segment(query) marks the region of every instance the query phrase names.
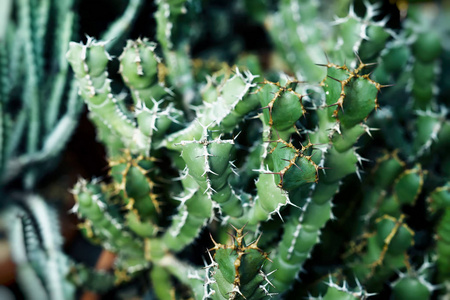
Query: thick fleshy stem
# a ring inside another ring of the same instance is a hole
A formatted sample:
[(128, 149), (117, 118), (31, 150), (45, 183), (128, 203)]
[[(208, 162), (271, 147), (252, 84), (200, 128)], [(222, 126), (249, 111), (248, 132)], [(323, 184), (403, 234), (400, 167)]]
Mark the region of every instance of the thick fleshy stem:
[[(317, 173), (319, 166), (326, 166), (324, 174), (320, 176), (318, 184), (312, 184), (309, 191), (298, 192), (303, 198), (300, 210), (293, 210), (284, 231), (283, 237), (279, 244), (277, 255), (273, 256), (274, 264), (268, 264), (268, 268), (277, 269), (273, 280), (275, 287), (281, 291), (285, 290), (291, 285), (306, 259), (308, 258), (312, 249), (319, 241), (320, 230), (333, 215), (331, 211), (331, 200), (339, 188), (340, 182), (344, 177), (357, 171), (356, 163), (361, 159), (351, 147), (357, 141), (362, 132), (358, 131), (352, 133), (351, 129), (364, 121), (372, 110), (377, 107), (377, 96), (380, 86), (366, 75), (360, 75), (360, 72), (366, 65), (362, 63), (354, 70), (328, 63), (326, 66), (329, 74), (322, 84), (325, 94), (327, 107), (318, 110), (319, 128), (316, 132), (309, 134), (310, 141), (308, 145), (321, 144), (327, 144), (331, 141), (338, 139), (340, 135), (348, 135), (346, 143), (331, 144), (328, 148), (315, 150), (322, 155), (315, 155), (314, 170), (313, 175)], [(300, 188), (302, 182), (292, 179), (297, 184), (289, 189)], [(283, 177), (283, 183), (290, 178), (286, 173)], [(307, 174), (306, 170), (301, 170), (299, 174)], [(294, 157), (296, 152), (292, 152), (290, 159)], [(290, 148), (285, 146), (283, 152)], [(329, 108), (336, 105), (335, 109)]]

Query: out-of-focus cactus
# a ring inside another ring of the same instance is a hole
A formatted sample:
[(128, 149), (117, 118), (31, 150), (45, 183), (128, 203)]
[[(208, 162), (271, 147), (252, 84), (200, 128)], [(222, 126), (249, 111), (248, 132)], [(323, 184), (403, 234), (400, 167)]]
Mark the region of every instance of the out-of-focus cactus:
[[(75, 287), (67, 279), (69, 267), (73, 262), (62, 252), (62, 238), (59, 231), (58, 216), (43, 199), (35, 194), (40, 187), (39, 182), (59, 164), (61, 154), (77, 125), (83, 106), (78, 96), (78, 87), (65, 56), (68, 50), (70, 41), (78, 36), (78, 27), (77, 2), (69, 0), (61, 1), (48, 1), (22, 0), (18, 1), (2, 1), (0, 11), (0, 171), (1, 214), (5, 217), (14, 260), (17, 265), (18, 281), (24, 294), (27, 299), (73, 299), (75, 295)], [(132, 0), (123, 16), (119, 17), (104, 35), (105, 39), (118, 38), (124, 34), (134, 19), (142, 1)]]
[(38, 196), (28, 195), (18, 195), (14, 200), (18, 201), (17, 205), (8, 210), (3, 216), (8, 223), (13, 258), (17, 265), (18, 278), (18, 282), (24, 287), (23, 291), (27, 299), (70, 299), (74, 297), (75, 288), (66, 277), (69, 271), (70, 259), (63, 253), (62, 246), (62, 238), (59, 232), (58, 216), (54, 210), (48, 207), (44, 200)]
[(71, 299), (75, 293), (74, 287), (65, 277), (68, 272), (70, 261), (63, 253), (57, 215), (39, 196), (33, 195), (38, 181), (57, 165), (58, 159), (77, 124), (78, 116), (82, 108), (77, 98), (77, 89), (69, 72), (69, 67), (64, 55), (68, 48), (68, 42), (74, 38), (73, 33), (76, 16), (72, 8), (74, 1), (25, 1), (4, 1), (1, 8), (0, 49), (1, 78), (0, 115), (0, 167), (2, 203), (2, 215), (7, 222), (13, 257), (17, 267), (18, 280), (27, 299)]
[[(2, 144), (2, 165), (2, 186), (21, 176), (24, 186), (28, 189), (32, 189), (37, 179), (45, 174), (44, 170), (55, 164), (55, 159), (64, 147), (76, 125), (81, 106), (77, 100), (77, 88), (70, 83), (71, 77), (68, 73), (68, 64), (63, 54), (68, 50), (67, 44), (73, 37), (73, 29), (76, 17), (72, 9), (73, 1), (63, 1), (56, 3), (49, 1), (36, 2), (27, 0), (14, 3), (8, 0), (4, 3), (6, 15), (1, 18), (6, 20), (0, 39), (2, 70)], [(49, 60), (44, 51), (50, 51), (54, 59)], [(50, 11), (54, 11), (56, 18), (50, 21)]]
[(214, 247), (208, 251), (214, 250), (213, 263), (207, 268), (212, 269), (211, 274), (212, 278), (209, 287), (213, 292), (210, 298), (217, 299), (237, 298), (241, 297), (245, 299), (260, 299), (269, 295), (266, 287), (271, 284), (266, 275), (262, 270), (264, 262), (269, 259), (267, 254), (257, 247), (258, 240), (247, 245), (244, 239), (243, 228), (236, 230), (236, 236), (233, 237), (233, 245), (224, 245), (214, 242)]

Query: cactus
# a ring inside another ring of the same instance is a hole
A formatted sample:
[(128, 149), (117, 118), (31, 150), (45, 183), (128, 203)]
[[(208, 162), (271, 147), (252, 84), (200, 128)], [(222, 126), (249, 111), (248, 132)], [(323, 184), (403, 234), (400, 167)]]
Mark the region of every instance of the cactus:
[(236, 236), (233, 237), (234, 245), (224, 245), (214, 242), (214, 247), (208, 250), (210, 251), (214, 250), (213, 261), (208, 267), (214, 270), (210, 272), (213, 278), (209, 284), (212, 291), (211, 295), (213, 299), (234, 299), (238, 298), (251, 299), (260, 299), (265, 296), (269, 296), (266, 286), (272, 284), (262, 270), (264, 262), (269, 259), (267, 254), (257, 247), (258, 240), (246, 245), (243, 232), (243, 228), (236, 230)]
[[(449, 137), (447, 72), (448, 62), (448, 8), (443, 4), (398, 2), (389, 7), (378, 1), (338, 1), (332, 4), (306, 0), (238, 0), (223, 8), (219, 2), (159, 0), (149, 4), (131, 0), (125, 13), (100, 40), (89, 35), (84, 42), (68, 42), (56, 49), (64, 51), (74, 77), (66, 69), (60, 77), (72, 82), (70, 106), (80, 109), (84, 100), (89, 118), (106, 150), (108, 174), (101, 179), (80, 179), (72, 191), (76, 203), (72, 210), (80, 219), (79, 229), (85, 238), (116, 255), (112, 271), (103, 273), (67, 259), (64, 269), (73, 286), (102, 293), (114, 288), (119, 291), (124, 283), (138, 296), (162, 299), (186, 298), (203, 299), (284, 299), (304, 297), (309, 299), (428, 298), (447, 294), (449, 257), (447, 225), (449, 216)], [(31, 62), (45, 50), (39, 43), (29, 55), (26, 95), (31, 102), (26, 157), (33, 157), (40, 145), (55, 152), (56, 148), (37, 139), (39, 112), (35, 81), (45, 69), (41, 61)], [(154, 11), (155, 32), (134, 28), (127, 43), (122, 43), (126, 30), (142, 7)], [(270, 56), (256, 56), (247, 48), (249, 37), (237, 29), (247, 26), (265, 34), (257, 37), (270, 46)], [(34, 265), (33, 282), (41, 293), (59, 294), (67, 282), (57, 273), (59, 285), (53, 290), (44, 287), (49, 282)], [(45, 121), (51, 129), (58, 115), (53, 107)], [(37, 17), (29, 26), (38, 26), (50, 16), (33, 12)], [(32, 184), (37, 169), (32, 167), (24, 179)], [(28, 33), (24, 49), (41, 35), (39, 30), (34, 38)], [(62, 149), (65, 141), (54, 136), (48, 138)], [(17, 117), (20, 131), (28, 117)], [(28, 247), (29, 257), (42, 250)], [(53, 266), (56, 260), (49, 258), (43, 262)], [(113, 45), (125, 45), (120, 54)], [(59, 87), (54, 97), (66, 91)], [(236, 234), (226, 234), (233, 227)], [(204, 46), (213, 40), (218, 43)]]
[[(360, 158), (352, 147), (368, 126), (360, 125), (377, 105), (377, 95), (382, 86), (361, 73), (368, 66), (362, 62), (354, 70), (331, 63), (327, 63), (328, 74), (322, 83), (325, 99), (308, 99), (310, 103), (319, 101), (317, 106), (305, 109), (302, 83), (291, 79), (278, 82), (263, 81), (259, 84), (255, 82), (256, 76), (247, 71), (243, 72), (236, 68), (232, 76), (227, 68), (218, 76), (219, 82), (212, 78), (204, 90), (203, 103), (196, 108), (197, 118), (182, 129), (169, 125), (175, 121), (175, 116), (167, 119), (169, 124), (156, 122), (160, 107), (183, 107), (183, 103), (176, 102), (176, 96), (164, 92), (156, 82), (163, 67), (159, 67), (154, 45), (144, 41), (129, 42), (120, 57), (122, 78), (132, 92), (135, 111), (122, 111), (111, 91), (106, 65), (109, 59), (104, 43), (89, 38), (86, 44), (72, 43), (67, 56), (80, 84), (80, 93), (87, 103), (93, 121), (108, 134), (99, 133), (109, 149), (112, 183), (82, 183), (74, 190), (78, 205), (76, 209), (89, 229), (89, 237), (104, 244), (113, 251), (127, 245), (120, 253), (119, 266), (131, 275), (137, 264), (144, 266), (150, 262), (158, 266), (158, 261), (151, 258), (134, 242), (126, 242), (126, 231), (139, 235), (143, 243), (158, 243), (167, 251), (178, 252), (191, 243), (208, 222), (217, 217), (237, 226), (247, 224), (250, 235), (255, 236), (260, 222), (270, 221), (276, 213), (281, 217), (286, 211), (288, 219), (282, 238), (275, 247), (273, 262), (265, 265), (268, 274), (277, 269), (273, 275), (273, 284), (253, 295), (258, 283), (252, 283), (241, 292), (240, 276), (253, 277), (236, 269), (233, 277), (223, 270), (210, 278), (211, 295), (219, 293), (224, 297), (247, 297), (262, 297), (261, 291), (268, 294), (285, 290), (293, 281), (318, 239), (322, 226), (332, 217), (330, 200), (337, 191), (341, 179), (357, 170), (356, 163)], [(261, 138), (262, 155), (257, 164), (260, 174), (256, 184), (259, 193), (239, 192), (230, 185), (231, 177), (240, 174), (233, 162), (236, 140), (235, 133), (243, 118), (257, 108), (259, 103), (264, 111), (260, 116), (263, 129)], [(180, 191), (179, 197), (161, 190), (169, 199), (161, 199), (153, 189), (160, 184), (150, 168), (156, 166), (164, 148), (170, 149), (174, 167), (183, 169), (178, 183), (171, 189)], [(160, 204), (170, 205), (170, 197), (182, 201), (171, 225), (164, 229), (158, 214)], [(311, 131), (307, 142), (295, 125), (308, 113), (317, 115), (317, 130)], [(139, 193), (148, 200), (140, 200), (132, 194), (140, 181), (149, 187)], [(216, 243), (216, 254), (220, 257), (234, 248), (223, 247)], [(239, 241), (235, 250), (239, 256), (246, 252), (246, 245)], [(125, 212), (111, 211), (113, 203), (119, 201)], [(149, 112), (147, 122), (140, 122), (141, 110)], [(141, 207), (153, 203), (152, 216)], [(158, 136), (148, 134), (148, 123)], [(148, 168), (143, 164), (146, 155), (150, 155)], [(128, 220), (124, 228), (118, 226), (121, 219)], [(291, 140), (297, 132), (300, 139), (296, 138), (296, 147)], [(105, 219), (99, 220), (99, 214), (112, 215)], [(319, 170), (330, 169), (324, 174), (319, 176)], [(155, 228), (165, 231), (160, 237)], [(339, 135), (345, 135), (347, 140), (341, 141)], [(236, 240), (243, 239), (239, 230)], [(186, 118), (177, 113), (181, 122)], [(118, 145), (130, 150), (119, 150)], [(227, 283), (215, 276), (222, 276)], [(224, 140), (223, 135), (233, 137)], [(152, 107), (157, 109), (150, 114)], [(292, 209), (285, 208), (288, 203)]]
[[(21, 286), (24, 296), (28, 299), (73, 299), (75, 295), (75, 286), (66, 278), (74, 262), (63, 251), (58, 216), (53, 207), (37, 195), (43, 179), (58, 166), (62, 153), (77, 125), (83, 106), (77, 94), (78, 88), (65, 56), (69, 46), (69, 42), (78, 35), (77, 3), (73, 1), (43, 1), (23, 0), (23, 1), (2, 1), (0, 33), (0, 82), (1, 87), (0, 106), (0, 191), (2, 195), (1, 212), (8, 224), (6, 229), (13, 252), (12, 258), (17, 266), (17, 281)], [(132, 22), (142, 1), (130, 1), (127, 12), (114, 23), (104, 38), (121, 37)]]

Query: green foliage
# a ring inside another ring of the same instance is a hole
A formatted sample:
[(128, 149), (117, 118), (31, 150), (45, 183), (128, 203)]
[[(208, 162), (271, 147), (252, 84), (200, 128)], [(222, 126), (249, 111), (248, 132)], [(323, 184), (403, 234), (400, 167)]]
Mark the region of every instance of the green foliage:
[[(108, 178), (88, 181), (82, 178), (73, 189), (76, 204), (73, 210), (82, 221), (80, 228), (86, 238), (115, 254), (114, 275), (96, 272), (76, 263), (71, 269), (70, 278), (75, 285), (102, 292), (125, 281), (138, 282), (137, 278), (149, 277), (148, 296), (163, 299), (191, 297), (195, 299), (256, 299), (306, 297), (313, 299), (364, 299), (378, 292), (380, 299), (426, 299), (434, 295), (450, 293), (445, 287), (449, 281), (449, 210), (450, 124), (448, 120), (448, 69), (449, 65), (448, 8), (441, 4), (399, 3), (390, 7), (378, 1), (321, 3), (307, 0), (254, 1), (250, 0), (233, 1), (225, 8), (215, 1), (160, 0), (153, 2), (155, 30), (150, 37), (127, 41), (122, 53), (115, 53), (112, 39), (121, 36), (139, 10), (140, 2), (131, 0), (125, 13), (100, 40), (88, 36), (86, 43), (67, 42), (57, 49), (64, 52), (74, 74), (73, 81), (86, 105), (98, 139), (105, 147), (110, 169)], [(30, 102), (30, 113), (13, 119), (21, 122), (30, 121), (25, 151), (27, 156), (38, 151), (40, 130), (37, 87), (45, 69), (37, 58), (45, 46), (37, 44), (24, 60), (27, 66), (25, 96)], [(265, 32), (270, 55), (240, 54), (248, 41), (237, 32), (240, 23)], [(24, 27), (41, 21), (27, 21), (27, 1), (22, 0), (19, 11)], [(65, 140), (49, 134), (49, 141), (58, 142), (58, 149), (44, 141), (43, 149), (61, 150)], [(8, 46), (0, 52), (0, 65), (7, 66), (5, 55), (15, 55)], [(27, 32), (23, 48), (27, 50), (37, 39)], [(81, 107), (73, 89), (68, 107)], [(227, 48), (209, 41), (225, 37)], [(230, 240), (224, 233), (232, 226), (237, 230)], [(72, 76), (63, 67), (59, 75), (72, 81)], [(16, 75), (17, 60), (11, 59), (11, 73)], [(210, 255), (210, 262), (202, 266), (197, 261)], [(54, 125), (57, 118), (53, 115), (43, 118)], [(13, 90), (2, 89), (2, 98)], [(30, 169), (29, 183), (37, 169)], [(66, 89), (58, 88), (61, 96)], [(205, 238), (209, 232), (214, 239)]]
[(19, 195), (21, 196), (13, 200), (20, 201), (18, 205), (14, 206), (3, 212), (2, 216), (7, 222), (9, 228), (11, 245), (13, 258), (17, 265), (18, 281), (22, 286), (27, 287), (23, 290), (27, 299), (69, 299), (74, 297), (75, 293), (75, 286), (65, 277), (69, 273), (70, 259), (63, 253), (62, 246), (63, 241), (59, 233), (59, 226), (56, 211), (49, 207), (41, 197), (32, 195)]

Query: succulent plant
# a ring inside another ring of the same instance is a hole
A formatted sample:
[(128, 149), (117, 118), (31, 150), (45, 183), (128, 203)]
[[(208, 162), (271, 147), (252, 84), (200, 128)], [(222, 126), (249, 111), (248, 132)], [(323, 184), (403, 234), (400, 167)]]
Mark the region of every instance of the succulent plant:
[[(402, 299), (427, 299), (434, 295), (447, 295), (449, 256), (448, 244), (449, 166), (448, 76), (445, 67), (449, 65), (448, 22), (449, 8), (442, 3), (402, 3), (389, 6), (378, 1), (322, 3), (306, 0), (255, 1), (251, 0), (234, 1), (226, 8), (213, 1), (158, 0), (154, 5), (156, 28), (153, 36), (128, 40), (120, 54), (113, 52), (109, 38), (88, 37), (84, 43), (70, 42), (66, 56), (74, 74), (74, 79), (97, 133), (97, 139), (105, 146), (109, 169), (108, 178), (80, 179), (72, 190), (76, 201), (73, 211), (82, 219), (80, 227), (85, 237), (116, 255), (113, 273), (100, 273), (80, 264), (72, 264), (70, 279), (76, 286), (101, 292), (147, 275), (146, 296), (167, 299), (190, 297), (196, 299), (256, 299), (304, 297), (311, 299), (364, 299), (371, 297)], [(244, 44), (230, 23), (242, 20), (267, 32), (268, 43), (272, 43), (271, 56), (237, 55)], [(227, 37), (227, 47), (211, 45), (200, 51), (206, 37)], [(137, 11), (139, 3), (130, 1), (129, 8)], [(237, 232), (229, 237), (225, 233), (232, 228)], [(227, 63), (211, 59), (215, 54)], [(119, 76), (112, 73), (116, 65)], [(112, 29), (106, 36), (114, 37)]]

